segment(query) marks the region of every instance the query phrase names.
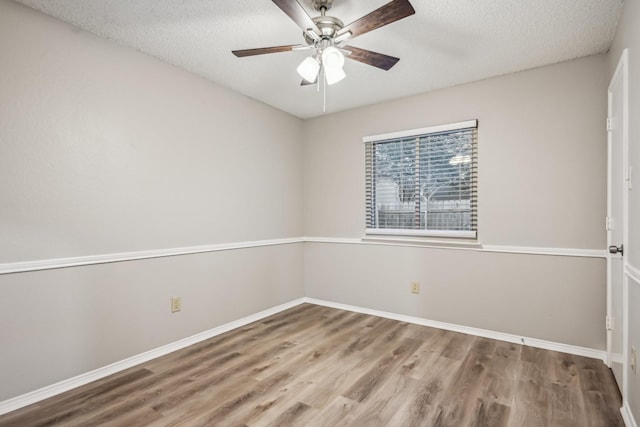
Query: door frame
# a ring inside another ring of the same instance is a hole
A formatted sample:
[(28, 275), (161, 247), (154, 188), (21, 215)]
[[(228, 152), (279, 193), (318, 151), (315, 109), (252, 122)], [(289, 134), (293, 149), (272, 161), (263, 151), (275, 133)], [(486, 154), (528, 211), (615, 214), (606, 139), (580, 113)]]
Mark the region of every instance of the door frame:
[[(628, 134), (629, 92), (628, 49), (624, 49), (611, 79), (607, 92), (607, 118), (611, 117), (612, 103), (612, 87), (622, 78), (622, 115), (621, 119), (622, 143), (622, 176), (625, 183), (622, 193), (622, 225), (623, 229), (622, 240), (625, 250), (628, 246), (628, 189), (629, 177), (628, 154)], [(627, 258), (623, 256), (622, 260), (623, 270), (621, 275), (622, 285), (622, 317), (623, 321), (622, 330), (622, 346), (623, 384), (619, 384), (624, 402), (628, 393), (628, 335), (628, 279), (625, 273), (627, 269)], [(612, 168), (613, 164), (612, 153), (612, 132), (607, 131), (607, 217), (611, 218), (612, 202), (611, 198), (612, 182)], [(607, 320), (612, 318), (613, 305), (612, 300), (612, 276), (611, 255), (607, 254)], [(611, 368), (612, 360), (612, 331), (607, 326), (606, 330), (607, 338), (607, 365)], [(611, 241), (611, 230), (607, 226), (607, 246), (619, 243)]]

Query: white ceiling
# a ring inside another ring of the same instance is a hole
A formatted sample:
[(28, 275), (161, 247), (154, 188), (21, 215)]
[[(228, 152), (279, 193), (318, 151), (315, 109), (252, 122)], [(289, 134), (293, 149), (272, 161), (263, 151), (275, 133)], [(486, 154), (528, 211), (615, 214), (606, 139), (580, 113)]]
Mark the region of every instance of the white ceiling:
[[(334, 112), (550, 64), (608, 51), (622, 7), (621, 0), (412, 0), (416, 14), (351, 40), (348, 44), (401, 58), (395, 67), (386, 72), (354, 61), (346, 61), (347, 79), (327, 89), (326, 113)], [(106, 38), (131, 47), (258, 100), (302, 118), (323, 115), (323, 96), (314, 86), (300, 87), (296, 67), (310, 52), (299, 51), (239, 58), (231, 54), (231, 50), (304, 43), (301, 31), (271, 0), (16, 0)], [(389, 0), (334, 0), (334, 5), (328, 14), (337, 17), (347, 24), (385, 4)], [(300, 0), (312, 17), (318, 15), (310, 6), (312, 0)]]

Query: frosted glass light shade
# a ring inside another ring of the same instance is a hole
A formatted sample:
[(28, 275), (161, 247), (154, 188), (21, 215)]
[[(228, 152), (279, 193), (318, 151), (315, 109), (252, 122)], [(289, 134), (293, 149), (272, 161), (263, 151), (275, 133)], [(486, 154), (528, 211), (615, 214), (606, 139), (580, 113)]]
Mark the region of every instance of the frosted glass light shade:
[(308, 57), (297, 67), (297, 71), (302, 78), (309, 83), (313, 83), (317, 79), (320, 69), (320, 65), (318, 61), (312, 57)]
[(344, 64), (344, 55), (337, 48), (330, 46), (323, 50), (322, 55), (322, 62), (324, 69), (326, 80), (328, 85), (332, 85), (344, 79), (346, 76), (342, 68)]
[(323, 50), (322, 55), (322, 60), (323, 64), (326, 69), (341, 69), (344, 64), (344, 55), (336, 47), (330, 46)]
[(333, 68), (325, 67), (325, 74), (326, 80), (328, 85), (332, 85), (340, 81), (346, 77), (346, 75), (342, 68)]

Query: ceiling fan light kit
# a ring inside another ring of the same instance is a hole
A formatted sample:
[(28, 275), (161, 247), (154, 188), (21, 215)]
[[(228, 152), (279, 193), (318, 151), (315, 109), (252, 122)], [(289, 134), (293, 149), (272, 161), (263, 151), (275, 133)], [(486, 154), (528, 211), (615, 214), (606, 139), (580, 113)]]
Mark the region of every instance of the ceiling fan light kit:
[(319, 83), (319, 76), (324, 76), (324, 81), (329, 85), (335, 84), (346, 77), (343, 67), (345, 56), (350, 59), (364, 63), (386, 71), (395, 65), (399, 59), (391, 56), (346, 45), (346, 41), (406, 17), (413, 15), (415, 11), (408, 0), (393, 0), (370, 13), (345, 26), (342, 21), (325, 13), (332, 8), (333, 0), (312, 0), (312, 7), (321, 14), (313, 19), (309, 16), (298, 0), (271, 0), (301, 28), (306, 45), (294, 45), (238, 50), (231, 52), (238, 57), (242, 57), (304, 49), (315, 49), (314, 55), (304, 59), (296, 69), (304, 80), (302, 85)]
[(317, 79), (320, 69), (320, 63), (313, 57), (306, 57), (302, 62), (297, 68), (297, 71), (302, 78), (309, 83), (313, 83)]
[(322, 50), (322, 56), (321, 54), (323, 64), (328, 68), (335, 69), (341, 69), (344, 64), (344, 56), (342, 52), (335, 47), (330, 46)]
[(340, 81), (346, 77), (346, 75), (343, 69), (344, 63), (344, 56), (342, 52), (332, 45), (322, 50), (321, 59), (324, 66), (325, 76), (328, 85), (334, 84)]
[(342, 80), (347, 76), (342, 68), (331, 69), (329, 68), (325, 68), (325, 73), (324, 71), (326, 81), (328, 85), (332, 85)]
[(304, 80), (309, 83), (316, 83), (321, 70), (323, 71), (327, 84), (332, 85), (344, 79), (346, 75), (343, 69), (344, 63), (344, 54), (339, 50), (332, 46), (328, 46), (313, 56), (305, 58), (296, 70)]

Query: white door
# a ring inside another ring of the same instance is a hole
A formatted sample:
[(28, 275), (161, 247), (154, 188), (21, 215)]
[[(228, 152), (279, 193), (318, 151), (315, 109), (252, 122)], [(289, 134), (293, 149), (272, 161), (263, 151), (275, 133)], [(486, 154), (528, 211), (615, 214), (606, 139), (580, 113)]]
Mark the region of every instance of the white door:
[(626, 245), (627, 225), (626, 211), (627, 207), (627, 159), (627, 107), (628, 103), (627, 96), (628, 81), (627, 68), (627, 52), (625, 49), (608, 89), (608, 186), (607, 229), (608, 254), (607, 263), (607, 309), (608, 313), (607, 328), (608, 360), (619, 387), (622, 391), (623, 387), (624, 348), (623, 343), (624, 333), (623, 329), (624, 323), (623, 311), (624, 303), (623, 288), (624, 272), (624, 246)]

